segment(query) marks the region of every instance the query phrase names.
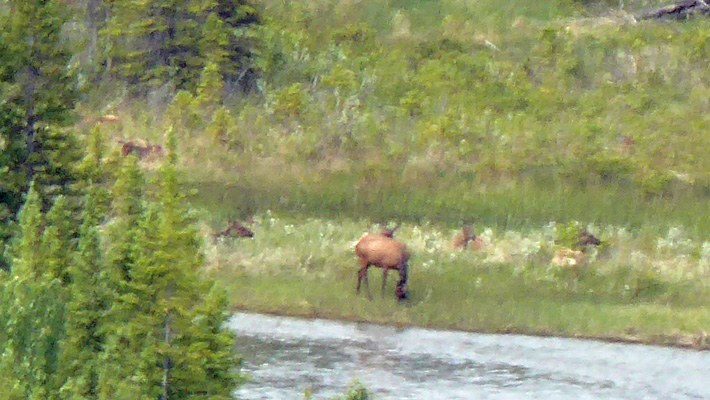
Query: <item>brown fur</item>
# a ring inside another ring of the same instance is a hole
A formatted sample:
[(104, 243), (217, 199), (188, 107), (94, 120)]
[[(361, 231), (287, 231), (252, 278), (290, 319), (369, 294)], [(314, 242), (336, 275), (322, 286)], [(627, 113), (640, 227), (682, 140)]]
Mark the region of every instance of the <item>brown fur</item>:
[(477, 236), (473, 232), (472, 226), (468, 225), (462, 228), (462, 233), (455, 237), (452, 243), (452, 248), (466, 248), (469, 243), (476, 240)]
[(101, 123), (116, 123), (120, 122), (120, 118), (118, 116), (110, 114), (106, 114), (98, 118), (98, 122)]
[(384, 291), (386, 283), (388, 271), (391, 269), (397, 269), (400, 275), (400, 281), (397, 286), (396, 294), (399, 299), (406, 298), (407, 294), (408, 262), (410, 255), (405, 245), (385, 234), (367, 234), (361, 238), (354, 248), (359, 261), (360, 267), (356, 292), (359, 293), (363, 279), (367, 288), (368, 297), (371, 297), (367, 275), (370, 266), (378, 267), (383, 269), (382, 295), (384, 296)]
[(131, 154), (135, 154), (141, 160), (146, 158), (152, 154), (162, 155), (163, 151), (163, 147), (160, 145), (155, 145), (147, 144), (146, 146), (142, 146), (132, 141), (126, 142), (122, 141), (117, 142), (122, 145), (121, 150), (121, 154), (125, 157)]
[(567, 267), (581, 265), (586, 262), (586, 258), (583, 252), (578, 250), (574, 250), (566, 248), (563, 248), (556, 251), (551, 263), (557, 266), (563, 266)]
[(380, 234), (387, 237), (392, 238), (395, 232), (400, 226), (400, 224), (395, 225), (395, 227), (391, 228), (387, 228), (383, 223), (381, 232)]
[(222, 237), (231, 237), (242, 238), (246, 237), (251, 238), (255, 235), (251, 230), (240, 223), (240, 222), (233, 220), (229, 222), (229, 226), (224, 230), (220, 232), (213, 234), (212, 236), (215, 243)]
[(591, 234), (585, 229), (580, 233), (578, 237), (578, 241), (575, 247), (580, 248), (584, 251), (589, 246), (597, 246), (601, 244), (600, 240)]

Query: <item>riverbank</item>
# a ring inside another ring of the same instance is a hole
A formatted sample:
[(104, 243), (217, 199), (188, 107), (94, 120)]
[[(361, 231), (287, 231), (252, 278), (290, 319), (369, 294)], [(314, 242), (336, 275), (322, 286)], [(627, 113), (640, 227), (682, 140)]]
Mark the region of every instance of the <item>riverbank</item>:
[(355, 293), (357, 265), (352, 246), (365, 229), (372, 228), (364, 221), (287, 218), (266, 213), (254, 216), (254, 239), (228, 239), (207, 248), (208, 272), (229, 292), (233, 310), (373, 323), (404, 327), (411, 326), (488, 333), (509, 333), (594, 339), (614, 342), (639, 343), (709, 350), (710, 310), (706, 306), (710, 297), (707, 281), (707, 260), (703, 254), (704, 244), (683, 239), (684, 234), (676, 228), (659, 237), (612, 227), (589, 226), (607, 245), (587, 253), (587, 259), (576, 265), (555, 265), (552, 260), (561, 245), (555, 243), (566, 227), (551, 223), (537, 230), (517, 231), (480, 227), (476, 228), (482, 243), (478, 249), (451, 249), (450, 242), (457, 232), (430, 225), (403, 225), (397, 232), (397, 238), (408, 244), (414, 255), (411, 262), (410, 297), (405, 303), (396, 301), (393, 292), (396, 279), (391, 277), (383, 298), (380, 294), (381, 274), (379, 269), (370, 269), (371, 300)]

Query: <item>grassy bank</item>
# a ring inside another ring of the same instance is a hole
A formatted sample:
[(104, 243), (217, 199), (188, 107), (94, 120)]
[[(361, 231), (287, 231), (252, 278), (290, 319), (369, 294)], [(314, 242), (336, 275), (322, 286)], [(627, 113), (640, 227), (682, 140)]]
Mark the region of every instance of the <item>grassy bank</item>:
[(373, 300), (355, 294), (357, 264), (352, 247), (363, 231), (371, 227), (366, 221), (278, 217), (268, 212), (254, 216), (255, 239), (233, 239), (208, 246), (209, 272), (229, 291), (235, 309), (281, 314), (363, 321), (404, 326), (411, 325), (481, 332), (516, 333), (597, 338), (702, 348), (708, 348), (707, 328), (710, 324), (710, 288), (707, 284), (710, 273), (710, 243), (697, 243), (687, 239), (679, 228), (668, 231), (662, 236), (632, 232), (609, 226), (590, 226), (607, 244), (601, 249), (592, 251), (576, 266), (559, 266), (552, 262), (565, 226), (553, 224), (537, 229), (500, 231), (480, 225), (477, 229), (484, 242), (479, 249), (452, 250), (450, 243), (456, 232), (431, 225), (404, 225), (396, 235), (413, 250), (410, 285), (411, 297), (406, 302), (398, 303), (393, 294), (396, 278), (390, 277), (384, 298), (380, 297), (381, 271), (373, 268), (369, 273)]

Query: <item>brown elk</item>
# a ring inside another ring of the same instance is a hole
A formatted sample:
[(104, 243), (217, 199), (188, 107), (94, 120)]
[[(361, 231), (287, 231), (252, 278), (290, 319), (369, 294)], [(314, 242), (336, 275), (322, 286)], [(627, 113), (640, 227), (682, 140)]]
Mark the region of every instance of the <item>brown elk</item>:
[(363, 279), (367, 290), (368, 299), (372, 297), (369, 289), (368, 270), (370, 266), (378, 267), (383, 269), (382, 293), (383, 298), (389, 269), (395, 269), (399, 272), (400, 278), (395, 291), (396, 296), (401, 300), (407, 298), (408, 294), (407, 279), (408, 281), (408, 263), (410, 255), (405, 245), (391, 237), (391, 236), (397, 228), (377, 234), (366, 234), (359, 240), (355, 247), (355, 252), (359, 260), (360, 268), (358, 275), (358, 280), (356, 291), (359, 294)]
[(583, 251), (587, 249), (588, 246), (598, 246), (601, 244), (601, 240), (597, 238), (590, 233), (584, 228), (578, 235), (578, 240), (574, 248), (579, 248)]
[(121, 152), (122, 156), (127, 156), (130, 154), (135, 154), (139, 159), (143, 159), (147, 157), (152, 154), (162, 155), (163, 149), (161, 145), (156, 145), (146, 144), (146, 146), (142, 146), (132, 141), (125, 142), (123, 141), (118, 141), (118, 143), (122, 145)]
[(476, 240), (477, 236), (473, 233), (473, 229), (472, 225), (467, 225), (462, 228), (462, 233), (455, 237), (452, 243), (452, 248), (466, 248), (469, 242)]
[(245, 237), (251, 238), (255, 235), (251, 230), (239, 222), (234, 220), (231, 220), (228, 227), (224, 230), (219, 232), (212, 235), (214, 242), (217, 243), (220, 238), (229, 237), (235, 237), (240, 238)]
[(118, 116), (111, 114), (107, 114), (97, 118), (97, 122), (100, 123), (116, 123), (120, 122), (120, 118)]
[(629, 155), (634, 153), (635, 141), (633, 137), (626, 135), (621, 136), (621, 137), (619, 141), (620, 147), (620, 153), (623, 155)]

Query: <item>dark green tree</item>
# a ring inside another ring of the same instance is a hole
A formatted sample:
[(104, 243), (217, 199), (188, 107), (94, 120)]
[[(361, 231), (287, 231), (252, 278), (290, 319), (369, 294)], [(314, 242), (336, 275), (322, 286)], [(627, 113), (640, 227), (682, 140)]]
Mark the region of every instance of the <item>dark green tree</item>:
[(101, 324), (101, 330), (107, 334), (102, 337), (102, 351), (98, 359), (96, 394), (98, 399), (130, 398), (135, 399), (144, 399), (144, 379), (138, 370), (141, 357), (140, 350), (145, 334), (134, 326), (139, 322), (125, 323), (139, 314), (138, 309), (153, 300), (139, 297), (132, 287), (139, 251), (141, 251), (141, 238), (146, 235), (141, 232), (144, 228), (143, 221), (146, 217), (145, 198), (145, 178), (134, 155), (124, 158), (111, 192), (110, 219), (106, 225), (106, 248), (104, 281), (102, 284), (110, 295), (110, 301)]
[(137, 158), (133, 156), (125, 158), (117, 179), (111, 191), (112, 202), (111, 207), (112, 220), (107, 229), (108, 237), (110, 245), (108, 249), (108, 262), (112, 267), (121, 271), (124, 281), (132, 280), (131, 271), (135, 262), (137, 241), (141, 227), (141, 223), (145, 210), (145, 178), (139, 167)]
[(151, 0), (139, 2), (125, 1), (112, 1), (110, 9), (111, 17), (102, 33), (103, 39), (107, 42), (109, 50), (108, 61), (113, 75), (134, 86), (134, 90), (145, 90), (158, 87), (171, 82), (178, 87), (183, 87), (193, 76), (192, 70), (201, 70), (196, 40), (199, 30), (199, 21), (194, 11), (202, 0), (179, 1), (175, 0)]
[(59, 344), (64, 334), (64, 310), (63, 297), (64, 289), (60, 281), (51, 275), (46, 265), (46, 250), (42, 245), (42, 230), (43, 222), (39, 193), (31, 185), (26, 202), (18, 214), (19, 224), (18, 230), (7, 249), (8, 257), (11, 262), (10, 277), (3, 283), (2, 294), (2, 327), (0, 335), (0, 346), (4, 349), (0, 361), (0, 375), (5, 380), (3, 390), (8, 399), (55, 399), (58, 392), (57, 376), (59, 352)]
[(174, 136), (172, 136), (167, 164), (161, 169), (156, 200), (148, 205), (135, 236), (135, 245), (131, 254), (134, 258), (129, 274), (112, 308), (110, 335), (107, 339), (106, 353), (99, 387), (102, 394), (123, 393), (139, 398), (154, 399), (229, 399), (238, 381), (234, 371), (240, 360), (232, 353), (233, 335), (222, 328), (227, 316), (226, 302), (208, 283), (201, 280), (197, 270), (203, 262), (201, 250), (202, 240), (194, 223), (194, 218), (184, 203), (177, 177), (174, 153)]
[(255, 84), (258, 72), (255, 66), (253, 50), (258, 46), (257, 40), (252, 34), (251, 27), (259, 23), (259, 18), (256, 10), (247, 0), (215, 0), (203, 26), (201, 48), (205, 62), (213, 62), (219, 65), (219, 70), (228, 87), (238, 87), (245, 91), (250, 90)]
[(100, 35), (107, 49), (106, 60), (111, 75), (132, 85), (139, 93), (168, 84), (178, 89), (194, 90), (200, 73), (209, 61), (219, 65), (223, 76), (229, 81), (247, 84), (255, 71), (251, 66), (251, 43), (241, 31), (257, 21), (255, 9), (242, 0), (148, 0), (140, 2), (121, 0), (110, 2), (108, 22)]
[(44, 258), (44, 263), (46, 270), (52, 278), (59, 279), (63, 286), (68, 286), (70, 282), (69, 269), (76, 250), (76, 242), (77, 230), (75, 227), (75, 218), (73, 218), (73, 211), (66, 197), (60, 195), (56, 200), (46, 216), (47, 225), (42, 236), (42, 247), (45, 251)]
[(65, 323), (66, 333), (61, 345), (59, 378), (62, 383), (59, 397), (64, 400), (98, 399), (98, 387), (99, 363), (103, 353), (105, 338), (107, 333), (104, 327), (108, 310), (112, 302), (113, 290), (106, 284), (121, 279), (107, 267), (104, 261), (102, 243), (99, 231), (104, 219), (101, 203), (106, 191), (97, 185), (92, 185), (88, 188), (84, 204), (78, 249), (69, 270), (71, 278), (71, 295), (67, 305), (67, 310)]
[[(62, 40), (61, 30), (65, 21), (59, 2), (46, 0), (8, 0), (3, 3), (5, 13), (0, 24), (0, 150), (0, 226), (6, 229), (0, 231), (0, 241), (5, 242), (9, 236), (7, 225), (15, 216), (23, 202), (23, 195), (28, 191), (29, 183), (33, 181), (46, 209), (50, 205), (52, 196), (71, 193), (71, 185), (77, 180), (72, 166), (81, 158), (78, 147), (73, 137), (59, 129), (72, 121), (74, 108), (78, 97), (75, 75), (68, 66), (71, 57)], [(6, 269), (6, 262), (0, 260)]]
[(17, 230), (9, 245), (5, 250), (5, 256), (12, 264), (12, 275), (20, 276), (27, 276), (31, 278), (37, 278), (44, 272), (43, 269), (42, 239), (45, 221), (41, 211), (42, 207), (40, 196), (33, 183), (27, 194), (26, 201), (18, 215), (18, 225)]

